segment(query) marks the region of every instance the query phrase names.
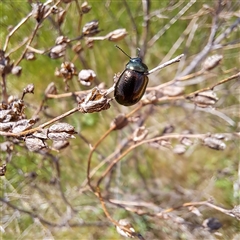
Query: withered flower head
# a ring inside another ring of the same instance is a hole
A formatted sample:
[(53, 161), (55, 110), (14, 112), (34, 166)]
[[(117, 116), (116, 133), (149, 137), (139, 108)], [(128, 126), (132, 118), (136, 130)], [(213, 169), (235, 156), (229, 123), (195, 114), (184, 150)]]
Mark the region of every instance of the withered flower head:
[(87, 1), (84, 1), (81, 6), (80, 8), (82, 13), (84, 14), (88, 13), (91, 9), (91, 7), (88, 3)]
[(204, 70), (209, 71), (213, 69), (217, 66), (218, 66), (221, 61), (223, 57), (224, 56), (216, 54), (214, 55), (213, 55), (209, 57), (204, 61), (202, 66)]
[(78, 79), (82, 85), (89, 86), (90, 86), (92, 82), (93, 82), (96, 77), (96, 75), (94, 71), (90, 69), (84, 69), (80, 71), (78, 75)]
[(66, 79), (72, 79), (73, 76), (76, 75), (76, 70), (74, 64), (70, 62), (63, 62), (61, 65), (60, 72), (62, 76)]
[(122, 28), (123, 29), (117, 29), (111, 32), (106, 35), (106, 38), (110, 41), (116, 42), (121, 40), (126, 37), (128, 33), (127, 33), (126, 29)]
[(89, 22), (84, 25), (83, 28), (82, 32), (84, 36), (93, 36), (100, 32), (99, 28), (98, 30), (99, 24), (100, 23), (96, 20), (93, 20)]
[(110, 104), (109, 102), (113, 99), (108, 99), (106, 96), (106, 92), (102, 92), (101, 90), (96, 87), (87, 95), (87, 96), (78, 103), (78, 110), (83, 113), (88, 113), (99, 112), (106, 109), (110, 108)]

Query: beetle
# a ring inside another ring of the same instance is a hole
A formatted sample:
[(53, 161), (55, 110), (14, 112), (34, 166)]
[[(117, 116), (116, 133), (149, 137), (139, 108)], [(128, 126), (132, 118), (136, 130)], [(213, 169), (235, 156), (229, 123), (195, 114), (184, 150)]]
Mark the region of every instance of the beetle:
[(140, 52), (140, 49), (138, 49), (138, 57), (134, 58), (132, 58), (128, 55), (120, 48), (116, 46), (119, 50), (121, 50), (124, 54), (130, 58), (130, 60), (126, 65), (125, 69), (121, 74), (116, 83), (114, 91), (114, 96), (117, 102), (122, 105), (126, 106), (130, 106), (136, 104), (141, 99), (145, 92), (148, 82), (148, 69), (147, 65), (143, 63), (141, 57), (139, 56)]

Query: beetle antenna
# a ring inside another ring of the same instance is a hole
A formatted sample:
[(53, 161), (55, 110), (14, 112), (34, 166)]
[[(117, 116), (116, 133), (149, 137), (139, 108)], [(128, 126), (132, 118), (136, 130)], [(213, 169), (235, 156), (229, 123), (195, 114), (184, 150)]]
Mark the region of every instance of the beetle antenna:
[(127, 56), (131, 59), (131, 57), (125, 52), (117, 45), (114, 46), (116, 47)]

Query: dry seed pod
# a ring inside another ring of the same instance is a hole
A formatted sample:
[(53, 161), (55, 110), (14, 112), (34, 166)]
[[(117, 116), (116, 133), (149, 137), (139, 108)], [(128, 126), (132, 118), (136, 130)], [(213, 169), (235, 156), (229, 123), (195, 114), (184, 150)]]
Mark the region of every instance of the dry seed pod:
[(67, 147), (68, 145), (69, 147), (69, 142), (65, 140), (62, 140), (58, 141), (53, 141), (52, 148), (57, 150), (61, 150)]
[(18, 76), (19, 77), (21, 75), (22, 71), (22, 67), (18, 66), (14, 66), (11, 71), (12, 74)]
[(207, 58), (204, 62), (202, 66), (202, 67), (205, 71), (209, 71), (213, 69), (217, 66), (218, 66), (221, 61), (223, 57), (224, 56), (220, 55), (216, 54), (217, 55), (213, 55)]
[(85, 98), (78, 103), (78, 111), (79, 111), (83, 113), (88, 113), (99, 112), (106, 109), (110, 108), (110, 103), (108, 103), (112, 100), (106, 97), (106, 92), (101, 92), (96, 86)]
[(36, 59), (35, 54), (34, 52), (27, 52), (24, 54), (24, 58), (27, 60), (32, 61), (30, 60), (35, 60)]
[(6, 164), (2, 164), (4, 165), (0, 166), (0, 176), (4, 176), (6, 172), (7, 168), (6, 169)]
[(31, 137), (27, 137), (25, 140), (26, 145), (29, 151), (36, 152), (44, 148), (46, 148), (46, 145), (43, 140), (39, 139), (40, 138)]
[(51, 82), (47, 87), (45, 91), (45, 95), (52, 94), (57, 94), (57, 89), (54, 82)]
[(59, 132), (57, 133), (62, 132), (66, 132), (72, 134), (76, 133), (73, 126), (67, 123), (56, 123), (49, 127), (48, 131), (51, 133), (56, 132), (54, 133)]
[(210, 148), (217, 150), (224, 150), (226, 148), (226, 144), (220, 140), (213, 137), (206, 137), (204, 140), (204, 145), (208, 146)]
[(12, 133), (17, 133), (22, 132), (29, 129), (34, 125), (36, 121), (33, 119), (27, 120), (29, 119), (24, 119), (20, 120), (16, 122), (15, 123), (13, 127)]
[(116, 42), (121, 40), (128, 34), (125, 28), (124, 30), (123, 28), (121, 29), (117, 29), (111, 32), (106, 35), (106, 39), (108, 39), (110, 41)]
[(66, 36), (60, 36), (56, 38), (55, 43), (56, 45), (60, 45), (64, 43), (69, 43), (70, 41), (70, 39)]
[(99, 28), (98, 30), (99, 24), (100, 23), (96, 20), (92, 20), (94, 21), (91, 21), (87, 23), (83, 26), (83, 28), (82, 32), (84, 36), (93, 36), (100, 32)]
[(9, 152), (13, 151), (13, 143), (9, 141), (7, 141), (0, 144), (0, 150), (3, 152)]
[(75, 138), (73, 135), (66, 132), (50, 132), (52, 133), (48, 133), (48, 138), (54, 141), (61, 141), (66, 140), (71, 138)]
[(88, 13), (91, 9), (91, 7), (88, 3), (87, 1), (84, 1), (81, 6), (80, 8), (82, 13), (84, 14)]
[(32, 84), (28, 84), (27, 87), (24, 88), (23, 91), (24, 94), (29, 93), (35, 94), (34, 93), (34, 85)]
[(36, 22), (40, 22), (42, 20), (47, 9), (48, 8), (44, 8), (47, 7), (41, 3), (33, 3), (31, 4), (32, 8), (32, 16), (38, 21)]
[(78, 75), (78, 79), (82, 85), (89, 86), (90, 86), (92, 82), (93, 82), (96, 77), (96, 75), (94, 71), (90, 69), (84, 69), (80, 71)]
[(48, 138), (47, 135), (47, 129), (43, 129), (41, 130), (40, 130), (34, 133), (33, 134), (34, 137), (45, 140)]
[(62, 76), (66, 79), (72, 79), (73, 76), (76, 75), (76, 70), (74, 64), (70, 62), (63, 62), (61, 65), (60, 72)]
[(59, 9), (57, 17), (57, 22), (59, 26), (61, 26), (65, 19), (66, 13), (67, 13), (66, 10), (60, 9)]
[(203, 107), (208, 107), (214, 105), (218, 100), (216, 93), (211, 90), (207, 90), (209, 91), (200, 92), (195, 95), (196, 96), (190, 97), (190, 100), (194, 102), (197, 106), (201, 107), (205, 108)]
[(57, 45), (52, 48), (49, 53), (49, 57), (53, 59), (56, 59), (64, 56), (65, 54), (66, 49), (67, 45), (66, 43), (62, 43), (62, 44)]
[(124, 128), (127, 124), (128, 126), (128, 120), (125, 115), (126, 114), (121, 114), (119, 115), (112, 121), (110, 125), (111, 127), (115, 126), (114, 130), (118, 130)]
[[(14, 127), (15, 122), (9, 122), (1, 123), (0, 121), (0, 127), (1, 131), (10, 131), (11, 128), (12, 130), (13, 125)], [(1, 116), (1, 112), (0, 110), (0, 114)]]
[(186, 151), (186, 146), (182, 144), (178, 144), (174, 147), (173, 152), (176, 154), (181, 155), (185, 153)]

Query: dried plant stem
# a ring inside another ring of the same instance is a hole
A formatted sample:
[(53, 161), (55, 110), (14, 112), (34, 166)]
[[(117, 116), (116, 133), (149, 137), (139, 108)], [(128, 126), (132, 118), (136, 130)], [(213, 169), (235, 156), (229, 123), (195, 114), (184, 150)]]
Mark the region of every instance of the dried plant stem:
[(168, 213), (179, 209), (184, 207), (199, 206), (206, 206), (212, 208), (225, 214), (235, 218), (236, 216), (231, 212), (233, 211), (217, 206), (209, 201), (201, 201), (199, 202), (188, 202), (181, 205), (180, 206), (166, 209), (165, 210), (161, 212), (161, 214)]
[(30, 12), (27, 16), (20, 21), (11, 31), (6, 38), (5, 45), (4, 43), (3, 51), (6, 51), (9, 41), (12, 36), (25, 22), (32, 16), (32, 12)]
[(2, 92), (2, 100), (3, 102), (7, 102), (8, 95), (7, 95), (6, 80), (6, 75), (4, 74), (2, 74), (2, 80), (1, 84)]
[(176, 16), (171, 19), (158, 33), (154, 35), (154, 37), (148, 42), (148, 46), (150, 47), (153, 46), (156, 41), (171, 27), (185, 12), (197, 1), (195, 0), (191, 0), (186, 4), (187, 5), (183, 7)]
[(133, 234), (129, 229), (124, 227), (124, 226), (121, 225), (111, 217), (107, 209), (104, 201), (102, 196), (101, 195), (100, 189), (98, 186), (95, 193), (96, 195), (99, 199), (101, 203), (102, 207), (103, 210), (106, 216), (114, 225), (119, 227), (123, 230), (127, 232), (131, 235)]
[[(139, 146), (143, 144), (145, 144), (153, 142), (157, 142), (163, 140), (173, 139), (184, 138), (191, 138), (203, 140), (204, 138), (208, 136), (208, 134), (168, 134), (170, 135), (166, 135), (154, 138), (144, 140), (137, 143), (131, 146), (127, 149), (119, 156), (111, 162), (107, 168), (98, 180), (96, 186), (98, 187), (101, 183), (102, 181), (115, 165), (126, 155), (134, 149)], [(240, 136), (240, 132), (236, 132), (231, 135), (233, 135), (239, 138)], [(223, 133), (223, 135), (226, 134), (228, 133)]]
[(94, 152), (101, 142), (114, 130), (115, 126), (113, 126), (109, 128), (101, 137), (93, 147), (90, 152), (88, 157), (87, 172), (87, 180), (89, 187), (93, 190), (91, 191), (95, 191), (92, 185), (91, 184), (91, 178), (90, 174), (91, 164), (91, 159)]
[(158, 66), (149, 71), (148, 74), (150, 74), (163, 68), (165, 68), (165, 67), (177, 62), (179, 62), (184, 55), (185, 54), (182, 54), (178, 56), (173, 59), (166, 62), (162, 64), (161, 64)]
[(238, 72), (238, 73), (231, 76), (218, 82), (218, 83), (212, 85), (212, 86), (201, 89), (191, 93), (185, 96), (185, 98), (187, 98), (191, 97), (191, 96), (199, 93), (202, 92), (210, 90), (212, 90), (217, 86), (232, 80), (235, 79), (239, 78), (240, 76), (240, 72)]

